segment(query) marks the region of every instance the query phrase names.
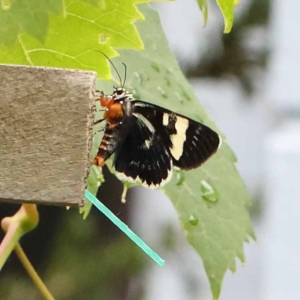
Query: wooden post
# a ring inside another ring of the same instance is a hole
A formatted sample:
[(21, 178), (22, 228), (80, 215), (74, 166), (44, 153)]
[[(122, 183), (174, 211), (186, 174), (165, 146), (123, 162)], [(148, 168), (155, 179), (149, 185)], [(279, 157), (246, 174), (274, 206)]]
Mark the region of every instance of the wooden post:
[(90, 165), (89, 155), (92, 138), (92, 126), (93, 114), (91, 109), (93, 101), (96, 73), (72, 70), (5, 65), (0, 65), (0, 202), (27, 203), (64, 205), (83, 205), (84, 201), (83, 193), (85, 188)]

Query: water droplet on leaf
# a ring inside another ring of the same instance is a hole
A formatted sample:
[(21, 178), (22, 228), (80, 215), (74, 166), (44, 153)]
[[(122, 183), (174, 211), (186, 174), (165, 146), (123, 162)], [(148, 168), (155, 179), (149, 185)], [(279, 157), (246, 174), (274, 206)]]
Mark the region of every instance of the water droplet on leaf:
[(168, 96), (166, 92), (160, 87), (157, 87), (157, 89), (160, 93), (163, 98), (168, 98)]
[(176, 185), (178, 186), (182, 185), (182, 184), (184, 181), (185, 180), (184, 171), (180, 170), (179, 169), (176, 173)]
[(153, 69), (157, 72), (159, 73), (160, 72), (160, 68), (159, 67), (156, 63), (152, 63), (151, 65), (152, 69)]
[(184, 88), (181, 86), (182, 93), (181, 91), (181, 93), (183, 96), (187, 101), (191, 101), (191, 97), (186, 93)]
[(183, 102), (182, 96), (177, 92), (174, 93), (176, 97), (178, 100), (178, 101)]
[(134, 76), (136, 80), (137, 83), (140, 84), (141, 84), (142, 80), (141, 76), (138, 72), (134, 72)]
[(169, 78), (167, 77), (165, 77), (165, 79), (166, 85), (170, 87), (171, 86), (171, 82)]
[(191, 214), (193, 215), (190, 215), (189, 219), (189, 223), (194, 226), (198, 225), (199, 221), (199, 219), (194, 216), (196, 215)]
[(99, 42), (101, 43), (105, 43), (107, 38), (108, 37), (104, 34), (100, 34), (99, 37)]
[(135, 90), (132, 90), (132, 94), (133, 94), (135, 99), (141, 99), (141, 97), (140, 93)]
[(203, 199), (204, 199), (211, 202), (216, 202), (218, 199), (218, 195), (216, 191), (206, 180), (202, 180), (200, 186), (201, 184), (201, 191)]

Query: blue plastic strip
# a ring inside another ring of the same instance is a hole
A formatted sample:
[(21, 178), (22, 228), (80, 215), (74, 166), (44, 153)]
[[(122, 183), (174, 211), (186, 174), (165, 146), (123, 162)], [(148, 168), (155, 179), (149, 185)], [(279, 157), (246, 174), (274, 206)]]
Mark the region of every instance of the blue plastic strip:
[(134, 242), (148, 255), (159, 265), (162, 266), (165, 264), (165, 261), (155, 252), (140, 238), (123, 222), (116, 216), (102, 203), (91, 193), (87, 190), (85, 190), (85, 196), (92, 204), (115, 224), (122, 231)]

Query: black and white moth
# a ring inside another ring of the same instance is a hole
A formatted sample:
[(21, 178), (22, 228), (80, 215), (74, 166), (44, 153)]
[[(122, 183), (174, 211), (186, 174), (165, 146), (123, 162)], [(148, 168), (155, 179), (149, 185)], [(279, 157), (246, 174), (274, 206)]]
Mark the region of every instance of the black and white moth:
[(114, 88), (112, 95), (107, 95), (102, 92), (98, 100), (101, 106), (105, 109), (104, 118), (95, 122), (95, 125), (105, 120), (104, 134), (96, 156), (94, 160), (95, 165), (102, 167), (110, 156), (114, 153), (114, 165), (117, 172), (117, 177), (121, 180), (131, 182), (138, 182), (147, 187), (153, 188), (162, 187), (171, 179), (173, 167), (185, 170), (196, 168), (206, 161), (209, 157), (215, 153), (220, 146), (221, 142), (219, 135), (208, 127), (184, 116), (158, 106), (142, 101), (134, 99), (132, 95), (126, 91), (123, 87)]

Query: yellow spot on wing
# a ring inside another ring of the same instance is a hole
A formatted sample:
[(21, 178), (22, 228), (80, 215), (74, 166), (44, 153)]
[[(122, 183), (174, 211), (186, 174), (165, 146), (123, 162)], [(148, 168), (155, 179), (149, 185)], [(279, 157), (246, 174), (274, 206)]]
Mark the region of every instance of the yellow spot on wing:
[(171, 139), (173, 146), (170, 150), (173, 157), (177, 160), (179, 160), (182, 155), (184, 146), (184, 143), (186, 139), (186, 131), (189, 125), (189, 121), (187, 118), (179, 117), (177, 115), (177, 119), (175, 124), (175, 128), (177, 132), (176, 134), (171, 135)]
[(168, 125), (169, 121), (169, 114), (168, 113), (164, 113), (163, 116), (163, 125), (166, 126)]

